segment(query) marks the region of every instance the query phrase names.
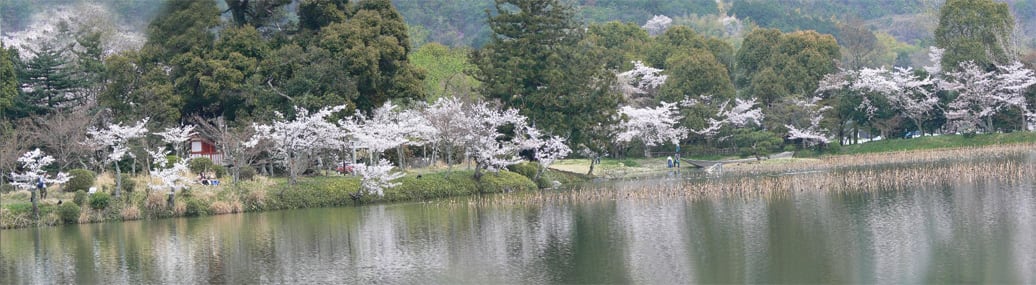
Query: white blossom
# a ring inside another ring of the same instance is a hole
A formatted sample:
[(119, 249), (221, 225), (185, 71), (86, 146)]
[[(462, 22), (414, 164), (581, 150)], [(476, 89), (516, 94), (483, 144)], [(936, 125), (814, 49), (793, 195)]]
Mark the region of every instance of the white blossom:
[(26, 152), (17, 160), (21, 165), (22, 172), (12, 172), (11, 177), (13, 180), (11, 184), (18, 188), (27, 189), (35, 189), (37, 184), (41, 178), (46, 185), (55, 184), (64, 184), (73, 177), (66, 173), (60, 172), (54, 176), (48, 175), (44, 169), (46, 167), (55, 161), (53, 157), (45, 154), (41, 149), (37, 148), (32, 151)]
[(269, 125), (253, 124), (256, 132), (251, 141), (245, 144), (253, 146), (258, 143), (254, 140), (268, 140), (273, 146), (275, 156), (288, 168), (292, 184), (294, 184), (298, 173), (301, 169), (306, 157), (320, 150), (338, 147), (342, 140), (343, 134), (337, 125), (326, 120), (332, 114), (344, 110), (345, 106), (324, 107), (317, 112), (311, 113), (302, 107), (295, 107), (296, 113), (295, 119), (290, 120), (284, 119), (282, 114), (275, 113), (280, 119), (273, 122)]
[(788, 134), (788, 139), (802, 139), (805, 145), (810, 146), (829, 143), (829, 138), (827, 134), (827, 130), (821, 127), (820, 123), (823, 119), (823, 112), (830, 108), (829, 106), (820, 107), (817, 103), (820, 99), (815, 97), (807, 101), (798, 101), (796, 104), (808, 113), (809, 125), (801, 128), (791, 124), (786, 124), (785, 127), (789, 129)]
[(133, 125), (124, 126), (118, 123), (110, 124), (106, 129), (99, 129), (92, 127), (88, 129), (86, 144), (99, 148), (105, 151), (109, 154), (106, 158), (108, 162), (117, 162), (129, 156), (128, 147), (128, 142), (133, 139), (144, 137), (148, 131), (146, 125), (149, 119), (145, 118)]
[(679, 125), (679, 121), (682, 117), (678, 112), (677, 103), (673, 103), (661, 102), (659, 107), (636, 108), (629, 106), (624, 106), (620, 108), (618, 114), (621, 120), (617, 127), (614, 141), (622, 143), (638, 140), (648, 146), (656, 146), (667, 142), (676, 144), (688, 135), (688, 129)]
[(672, 19), (664, 15), (656, 15), (648, 21), (641, 27), (646, 30), (650, 35), (655, 36), (663, 34), (669, 27), (672, 23)]
[(632, 61), (634, 68), (628, 71), (617, 74), (617, 78), (623, 93), (628, 97), (637, 94), (647, 94), (663, 85), (667, 79), (667, 75), (661, 74), (663, 70), (644, 65), (642, 61)]
[(361, 192), (369, 194), (375, 194), (379, 196), (384, 196), (384, 189), (395, 187), (400, 184), (393, 181), (406, 175), (402, 172), (391, 172), (394, 166), (388, 161), (384, 159), (380, 159), (377, 164), (369, 165), (359, 165), (353, 170), (362, 177), (361, 184)]

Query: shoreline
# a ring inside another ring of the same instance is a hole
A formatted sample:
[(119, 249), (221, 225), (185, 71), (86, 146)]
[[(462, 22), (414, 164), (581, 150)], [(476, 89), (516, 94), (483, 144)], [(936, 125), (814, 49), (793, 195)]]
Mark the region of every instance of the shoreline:
[[(359, 188), (359, 179), (351, 176), (313, 176), (300, 179), (298, 185), (289, 186), (284, 178), (262, 178), (237, 184), (227, 183), (217, 186), (193, 186), (191, 190), (177, 192), (173, 208), (167, 206), (165, 192), (154, 191), (149, 195), (140, 190), (127, 193), (117, 203), (114, 198), (108, 207), (96, 209), (84, 202), (73, 222), (60, 216), (56, 198), (72, 204), (72, 195), (55, 188), (50, 190), (51, 197), (41, 202), (39, 222), (34, 222), (29, 218), (28, 191), (17, 191), (3, 194), (4, 203), (0, 208), (0, 229), (10, 229), (43, 226), (201, 216), (305, 208), (356, 206), (384, 203), (422, 201), (489, 193), (534, 192), (538, 195), (574, 195), (582, 191), (578, 185), (595, 180), (643, 179), (664, 176), (673, 171), (664, 167), (664, 158), (611, 161), (616, 167), (601, 167), (596, 176), (581, 175), (565, 165), (578, 165), (579, 159), (570, 160), (545, 173), (545, 177), (535, 182), (531, 180), (536, 167), (530, 164), (521, 164), (511, 169), (483, 175), (482, 181), (474, 181), (472, 170), (462, 170), (411, 173), (400, 179), (400, 186), (386, 190), (382, 198), (365, 195), (355, 202), (350, 196)], [(844, 191), (864, 187), (888, 188), (870, 180), (880, 173), (868, 169), (897, 164), (919, 165), (912, 171), (901, 171), (893, 176), (906, 176), (905, 181), (887, 181), (902, 186), (924, 186), (924, 179), (976, 178), (973, 161), (1002, 158), (1007, 155), (1036, 150), (1036, 143), (1018, 143), (854, 154), (829, 155), (812, 158), (785, 158), (728, 164), (719, 176), (709, 176), (685, 165), (682, 171), (709, 178), (689, 182), (680, 189), (661, 189), (667, 196), (692, 198), (773, 193), (791, 191), (804, 191), (807, 184), (819, 191)], [(989, 165), (984, 175), (1004, 175), (987, 172), (992, 170), (1019, 175), (1036, 173), (1030, 165)], [(815, 178), (809, 181), (800, 179), (806, 173), (842, 172), (838, 177)], [(535, 191), (550, 188), (558, 179), (562, 185), (573, 186), (574, 191)], [(967, 175), (947, 175), (946, 168), (957, 172), (972, 171)], [(622, 163), (642, 163), (647, 165), (626, 166)]]

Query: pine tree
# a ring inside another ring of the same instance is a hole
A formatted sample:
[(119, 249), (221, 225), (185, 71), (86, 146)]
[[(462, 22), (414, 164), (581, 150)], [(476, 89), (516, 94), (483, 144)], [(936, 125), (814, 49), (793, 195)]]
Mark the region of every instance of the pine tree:
[(574, 9), (558, 0), (496, 0), (496, 14), (491, 14), (488, 23), (495, 34), (486, 46), (472, 55), (472, 61), (478, 68), (474, 76), (483, 83), (481, 92), (488, 98), (500, 100), (507, 107), (516, 108), (525, 116), (529, 117), (537, 127), (551, 134), (567, 137), (574, 146), (592, 141), (593, 127), (610, 125), (619, 103), (620, 95), (610, 89), (615, 80), (615, 75), (606, 70), (601, 60), (603, 50), (584, 39), (584, 30), (581, 24), (574, 19)]
[(33, 57), (25, 62), (24, 70), (22, 75), (23, 81), (23, 87), (26, 91), (23, 95), (23, 101), (28, 112), (44, 114), (72, 106), (77, 101), (81, 99), (77, 93), (77, 83), (72, 79), (74, 69), (71, 60), (67, 54), (69, 48), (56, 46), (50, 43), (42, 43), (37, 50), (32, 50)]
[(19, 94), (17, 76), (15, 69), (14, 63), (12, 60), (12, 56), (7, 52), (7, 48), (0, 42), (0, 119), (5, 119), (8, 113), (8, 109), (14, 107), (14, 101)]

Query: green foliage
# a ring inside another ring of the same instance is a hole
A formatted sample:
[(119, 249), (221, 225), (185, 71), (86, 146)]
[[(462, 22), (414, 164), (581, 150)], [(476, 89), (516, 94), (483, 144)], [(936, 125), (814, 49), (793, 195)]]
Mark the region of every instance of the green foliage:
[(629, 167), (637, 167), (641, 165), (636, 161), (631, 159), (630, 159), (626, 159), (621, 162), (622, 165)]
[(210, 208), (209, 204), (199, 199), (191, 197), (187, 197), (185, 200), (185, 207), (184, 216), (194, 216), (207, 215)]
[(88, 194), (86, 191), (82, 190), (77, 190), (74, 195), (74, 196), (73, 200), (75, 204), (82, 206), (88, 201)]
[(145, 49), (153, 49), (156, 53), (156, 58), (160, 60), (168, 60), (177, 55), (190, 52), (194, 49), (206, 50), (212, 46), (214, 29), (220, 22), (219, 17), (220, 11), (215, 1), (166, 1), (163, 12), (148, 25), (148, 38)]
[(76, 105), (75, 101), (82, 99), (75, 96), (65, 96), (84, 83), (73, 79), (74, 72), (71, 55), (68, 47), (59, 46), (57, 42), (43, 41), (37, 49), (30, 51), (34, 56), (26, 61), (20, 73), (21, 83), (24, 90), (30, 90), (23, 93), (19, 103), (23, 113), (32, 114), (46, 114), (63, 110), (69, 105)]
[(90, 188), (94, 183), (96, 179), (96, 174), (92, 171), (84, 169), (73, 169), (68, 172), (73, 178), (63, 185), (63, 190), (66, 192), (73, 192), (81, 190), (86, 190)]
[(939, 24), (935, 31), (935, 41), (937, 46), (946, 49), (941, 62), (944, 70), (955, 70), (960, 62), (973, 61), (981, 66), (990, 67), (995, 64), (1007, 64), (1014, 56), (1013, 47), (1014, 19), (1010, 12), (1008, 4), (990, 0), (948, 0), (939, 11)]
[(584, 30), (573, 17), (574, 11), (572, 7), (557, 0), (511, 0), (497, 2), (496, 14), (489, 19), (489, 24), (495, 35), (487, 45), (472, 54), (472, 62), (478, 67), (474, 76), (482, 82), (482, 92), (489, 99), (498, 99), (507, 107), (514, 108), (527, 117), (539, 128), (550, 134), (567, 136), (571, 145), (587, 144), (594, 136), (593, 129), (597, 126), (610, 124), (621, 96), (611, 88), (615, 79), (614, 75), (598, 62), (602, 55), (602, 49), (589, 41), (584, 41)]
[(107, 208), (109, 205), (111, 197), (108, 193), (104, 192), (98, 192), (90, 195), (89, 201), (90, 207), (97, 210), (101, 210)]
[(406, 25), (389, 0), (367, 0), (356, 3), (352, 14), (348, 21), (333, 23), (321, 28), (318, 45), (322, 48), (330, 51), (333, 57), (344, 62), (346, 71), (354, 78), (359, 96), (355, 102), (357, 109), (369, 112), (389, 100), (423, 100), (426, 96), (421, 84), (425, 75), (408, 61), (407, 56), (410, 51), (408, 35), (406, 31)]
[(507, 167), (508, 170), (523, 176), (535, 182), (539, 188), (546, 188), (550, 187), (550, 182), (544, 177), (540, 177), (537, 181), (536, 176), (539, 171), (539, 165), (534, 162), (522, 162), (524, 163), (514, 164)]
[(0, 40), (0, 119), (6, 119), (7, 110), (15, 105), (14, 103), (20, 92), (18, 87), (19, 85), (15, 71), (14, 61), (12, 61), (13, 55), (9, 54), (7, 49)]
[(242, 180), (246, 181), (251, 180), (257, 175), (257, 172), (255, 168), (249, 165), (245, 165), (240, 168), (239, 173), (239, 179)]
[(67, 224), (71, 224), (78, 223), (79, 216), (81, 211), (80, 206), (74, 203), (63, 203), (57, 207), (58, 214), (63, 222)]
[(464, 71), (473, 69), (474, 65), (467, 61), (469, 50), (464, 48), (450, 48), (438, 43), (431, 43), (422, 46), (415, 52), (410, 54), (410, 60), (414, 66), (424, 70), (426, 75), (423, 81), (423, 87), (428, 96), (427, 101), (432, 102), (441, 97), (451, 96), (466, 97), (470, 98), (476, 96), (470, 92), (480, 84)]
[(734, 131), (733, 139), (735, 144), (739, 149), (742, 156), (762, 157), (773, 153), (781, 149), (784, 140), (778, 135), (772, 132), (764, 130), (756, 130), (749, 128), (739, 128)]
[(210, 171), (214, 171), (215, 165), (212, 160), (206, 157), (197, 157), (191, 159), (188, 163), (188, 168), (191, 172), (196, 173), (201, 173)]
[(587, 35), (588, 39), (597, 46), (603, 48), (602, 56), (599, 60), (604, 61), (606, 68), (614, 70), (627, 70), (632, 67), (631, 61), (645, 57), (642, 54), (647, 50), (652, 41), (648, 33), (638, 25), (634, 23), (624, 23), (616, 21), (606, 23), (589, 25)]
[(133, 192), (136, 188), (137, 184), (137, 182), (135, 179), (127, 177), (122, 180), (122, 186), (121, 190), (125, 193), (129, 193)]

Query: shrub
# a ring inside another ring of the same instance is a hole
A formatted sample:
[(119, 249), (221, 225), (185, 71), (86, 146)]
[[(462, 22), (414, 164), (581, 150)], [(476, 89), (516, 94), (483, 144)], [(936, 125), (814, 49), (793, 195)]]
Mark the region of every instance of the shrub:
[(125, 179), (123, 179), (122, 184), (122, 191), (126, 193), (132, 193), (136, 187), (136, 180), (129, 178)]
[(184, 212), (185, 216), (197, 216), (202, 215), (206, 213), (208, 207), (201, 201), (197, 199), (189, 198), (186, 201), (186, 206)]
[(168, 203), (168, 198), (167, 193), (160, 191), (153, 191), (146, 197), (145, 202), (145, 208), (150, 211), (164, 210)]
[(68, 182), (63, 185), (63, 190), (66, 192), (74, 192), (80, 190), (86, 190), (90, 188), (95, 182), (96, 178), (96, 174), (92, 171), (84, 169), (73, 169), (68, 172), (72, 177)]
[(197, 157), (190, 160), (188, 164), (188, 168), (194, 173), (201, 173), (206, 171), (213, 170), (215, 166), (211, 159), (204, 157)]
[(137, 206), (133, 205), (122, 210), (120, 214), (123, 220), (136, 220), (140, 218), (140, 212)]
[(59, 206), (57, 210), (59, 215), (61, 219), (64, 223), (77, 223), (80, 215), (81, 208), (77, 205), (73, 203), (64, 203)]
[(239, 173), (239, 178), (242, 180), (252, 180), (257, 174), (257, 172), (255, 168), (249, 165), (245, 165), (240, 168)]
[(220, 165), (215, 165), (211, 168), (214, 173), (216, 177), (214, 178), (221, 178), (225, 176), (227, 172), (224, 166)]
[(77, 190), (74, 195), (74, 197), (73, 202), (78, 205), (82, 207), (87, 200), (87, 192), (83, 190)]
[(89, 201), (91, 208), (99, 210), (104, 209), (108, 207), (110, 202), (110, 195), (105, 192), (99, 192), (90, 196)]
[(637, 167), (641, 165), (634, 160), (630, 159), (626, 159), (621, 163), (627, 167)]
[(536, 164), (529, 162), (522, 162), (524, 163), (514, 164), (507, 167), (508, 170), (514, 172), (531, 179), (535, 176), (538, 171), (538, 167)]
[(222, 201), (214, 201), (210, 206), (210, 212), (217, 215), (224, 214), (234, 213), (236, 209), (232, 204)]
[(11, 192), (17, 190), (17, 188), (13, 185), (6, 183), (2, 184), (4, 185), (0, 185), (0, 193), (6, 193)]

